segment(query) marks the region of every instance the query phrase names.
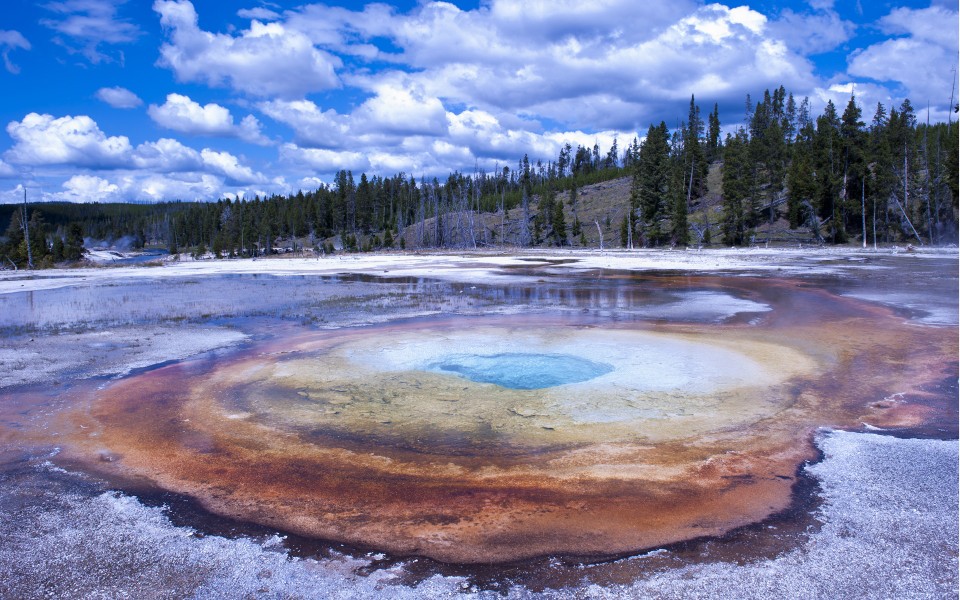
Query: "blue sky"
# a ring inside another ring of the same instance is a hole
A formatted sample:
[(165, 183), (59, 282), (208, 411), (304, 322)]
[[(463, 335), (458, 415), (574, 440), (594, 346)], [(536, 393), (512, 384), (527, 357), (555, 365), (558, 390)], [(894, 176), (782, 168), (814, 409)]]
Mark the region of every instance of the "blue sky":
[(745, 97), (782, 84), (799, 99), (808, 96), (816, 112), (829, 100), (845, 105), (853, 91), (868, 122), (879, 101), (889, 108), (909, 97), (923, 119), (946, 120), (958, 55), (957, 2), (794, 1), (711, 4), (690, 0), (485, 0), (470, 2), (315, 3), (277, 1), (223, 2), (90, 0), (8, 1), (0, 31), (0, 202), (20, 201), (25, 183), (33, 200), (101, 201), (211, 200), (226, 196), (285, 193), (322, 186), (339, 168), (388, 176), (401, 171), (419, 178), (515, 165), (520, 156), (553, 161), (564, 142), (609, 148), (615, 136), (621, 147), (661, 119), (673, 127), (684, 118), (693, 93), (705, 116), (716, 102), (726, 129), (742, 121)]

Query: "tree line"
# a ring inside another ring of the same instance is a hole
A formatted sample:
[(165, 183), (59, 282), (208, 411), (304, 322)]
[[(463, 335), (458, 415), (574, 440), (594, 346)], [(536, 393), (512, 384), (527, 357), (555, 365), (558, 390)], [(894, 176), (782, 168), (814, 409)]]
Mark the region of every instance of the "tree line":
[[(420, 178), (401, 173), (387, 177), (341, 170), (330, 184), (309, 192), (203, 203), (169, 202), (154, 204), (50, 204), (0, 207), (0, 218), (10, 222), (0, 242), (0, 258), (6, 265), (35, 266), (77, 259), (85, 240), (124, 240), (132, 247), (161, 246), (174, 253), (252, 256), (311, 247), (318, 251), (365, 251), (392, 248), (472, 248), (497, 245), (588, 245), (577, 199), (585, 186), (629, 176), (631, 188), (620, 209), (620, 244), (627, 248), (696, 244), (746, 245), (756, 242), (763, 224), (784, 221), (790, 229), (801, 229), (821, 243), (841, 244), (850, 242), (943, 244), (957, 242), (958, 188), (958, 123), (920, 123), (909, 99), (890, 109), (878, 103), (868, 125), (853, 95), (841, 114), (830, 100), (820, 115), (812, 115), (808, 98), (798, 101), (781, 86), (755, 102), (746, 97), (743, 125), (722, 137), (717, 104), (705, 119), (692, 95), (686, 119), (671, 131), (665, 123), (651, 124), (641, 142), (638, 136), (621, 149), (616, 138), (609, 149), (564, 144), (556, 159), (532, 162), (526, 155), (514, 165), (470, 173), (452, 172), (445, 180)], [(710, 174), (719, 179), (719, 198), (711, 198)], [(615, 229), (608, 217), (602, 228)]]

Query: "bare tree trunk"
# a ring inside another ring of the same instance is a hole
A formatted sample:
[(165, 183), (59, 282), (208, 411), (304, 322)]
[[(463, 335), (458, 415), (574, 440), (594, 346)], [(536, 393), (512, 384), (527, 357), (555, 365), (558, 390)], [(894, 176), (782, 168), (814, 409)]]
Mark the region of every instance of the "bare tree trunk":
[(599, 240), (600, 249), (601, 253), (602, 253), (604, 249), (603, 244), (603, 237), (602, 230), (598, 221), (599, 220), (595, 220), (595, 224), (598, 230)]
[(500, 211), (500, 235), (499, 239), (501, 247), (505, 244), (504, 233), (505, 209), (505, 185), (501, 188)]
[(931, 212), (930, 193), (930, 185), (931, 177), (929, 165), (929, 159), (928, 132), (930, 127), (929, 120), (929, 103), (928, 101), (927, 120), (927, 126), (924, 132), (923, 148), (924, 158), (924, 167), (926, 172), (925, 185), (924, 183), (927, 213), (928, 231), (928, 237), (930, 245), (934, 245), (933, 230), (933, 221)]
[(24, 185), (24, 195), (23, 218), (23, 224), (27, 249), (28, 263), (28, 268), (33, 270), (34, 266), (32, 256), (32, 250), (29, 233), (29, 219), (27, 203), (27, 191)]
[(894, 194), (893, 199), (897, 205), (907, 223), (910, 227), (914, 235), (922, 246), (923, 242), (922, 239), (914, 227), (906, 211)]
[(529, 220), (529, 199), (525, 184), (522, 191), (522, 221), (520, 233), (519, 245), (522, 247), (529, 245), (530, 241)]
[(909, 173), (908, 175), (908, 166), (907, 147), (905, 142), (904, 147), (904, 175), (903, 179), (904, 189), (904, 199), (903, 206), (900, 208), (906, 213), (909, 209), (908, 182)]
[(480, 200), (481, 182), (479, 173), (475, 173), (474, 183), (473, 183), (471, 203), (469, 216), (470, 234), (473, 248), (477, 249), (476, 223), (480, 215)]
[(462, 224), (465, 207), (465, 192), (461, 183), (458, 197), (456, 210), (457, 214), (456, 221), (454, 225), (454, 229), (456, 237), (456, 244), (450, 244), (456, 247), (465, 247), (465, 237), (463, 234), (463, 228)]
[(866, 241), (866, 231), (865, 226), (866, 222), (865, 211), (865, 182), (866, 181), (862, 180), (862, 194), (861, 198), (862, 206), (862, 228), (863, 248), (865, 249), (867, 244)]
[(441, 208), (439, 195), (435, 189), (431, 185), (431, 193), (434, 209), (434, 217), (435, 221), (434, 226), (434, 232), (433, 247), (439, 247), (440, 245), (442, 233), (441, 228), (442, 225), (440, 216)]
[(425, 205), (426, 201), (425, 196), (427, 192), (426, 186), (422, 179), (421, 184), (421, 191), (419, 195), (419, 204), (416, 231), (416, 246), (418, 249), (423, 247), (424, 243), (425, 229), (426, 209)]

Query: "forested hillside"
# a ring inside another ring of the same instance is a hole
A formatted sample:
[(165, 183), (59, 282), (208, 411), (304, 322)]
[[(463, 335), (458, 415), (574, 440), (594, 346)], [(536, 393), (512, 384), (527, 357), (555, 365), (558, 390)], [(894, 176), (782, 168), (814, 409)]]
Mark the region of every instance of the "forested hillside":
[(637, 136), (622, 149), (616, 141), (610, 149), (564, 146), (555, 159), (532, 162), (525, 155), (515, 167), (504, 166), (492, 172), (452, 173), (444, 180), (419, 178), (402, 173), (386, 177), (340, 171), (331, 185), (293, 195), (208, 203), (114, 204), (29, 204), (27, 221), (21, 205), (0, 206), (0, 223), (9, 223), (0, 242), (0, 259), (6, 266), (47, 265), (79, 257), (81, 240), (123, 241), (131, 246), (158, 245), (177, 253), (247, 256), (307, 247), (319, 250), (369, 251), (390, 248), (470, 248), (501, 245), (596, 246), (603, 234), (606, 246), (643, 247), (697, 244), (747, 245), (759, 241), (758, 233), (776, 222), (818, 243), (888, 243), (945, 244), (957, 242), (958, 190), (958, 123), (922, 124), (908, 99), (896, 107), (875, 106), (867, 117), (852, 96), (842, 111), (829, 101), (821, 115), (812, 115), (808, 99), (798, 101), (782, 87), (754, 102), (747, 96), (744, 126), (723, 137), (716, 105), (705, 120), (693, 96), (685, 120), (672, 132), (664, 122), (650, 125), (641, 142)]

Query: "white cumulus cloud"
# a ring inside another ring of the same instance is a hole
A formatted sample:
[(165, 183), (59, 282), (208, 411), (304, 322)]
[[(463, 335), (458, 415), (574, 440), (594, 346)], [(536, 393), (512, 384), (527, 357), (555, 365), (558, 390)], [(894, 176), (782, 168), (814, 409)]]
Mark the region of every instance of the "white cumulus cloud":
[[(345, 74), (344, 81), (371, 94), (372, 105), (384, 87), (402, 81), (405, 91), (415, 90), (425, 99), (437, 98), (447, 110), (477, 109), (505, 118), (507, 114), (520, 115), (530, 124), (547, 119), (567, 128), (644, 129), (651, 122), (676, 115), (677, 106), (694, 94), (710, 102), (739, 102), (746, 92), (782, 85), (791, 89), (809, 90), (816, 84), (811, 61), (778, 38), (764, 15), (745, 6), (732, 8), (719, 4), (651, 2), (640, 3), (624, 0), (606, 0), (594, 3), (498, 2), (467, 12), (447, 3), (425, 3), (408, 14), (390, 14), (368, 33), (389, 37), (402, 52), (389, 58), (406, 66), (393, 72)], [(367, 33), (359, 23), (349, 21), (357, 36)], [(630, 25), (634, 17), (642, 26)]]
[(190, 172), (179, 174), (126, 174), (118, 177), (117, 182), (124, 197), (130, 200), (155, 202), (179, 200), (188, 201), (198, 201), (213, 200), (219, 198), (224, 187), (223, 178), (207, 173)]
[(213, 33), (201, 30), (198, 24), (198, 16), (192, 3), (187, 0), (156, 0), (153, 5), (154, 10), (161, 15), (161, 22), (170, 39), (162, 45), (160, 64), (173, 70), (179, 80), (185, 82), (197, 82), (216, 87), (228, 87), (252, 96), (301, 97), (305, 94), (337, 87), (340, 83), (334, 70), (341, 65), (340, 59), (316, 48), (304, 33), (286, 28), (280, 23), (264, 23), (254, 20), (248, 29), (238, 35)]
[(902, 92), (918, 106), (929, 101), (941, 110), (947, 106), (950, 97), (953, 74), (948, 67), (956, 66), (958, 53), (960, 49), (957, 32), (960, 22), (956, 8), (952, 10), (942, 7), (933, 6), (925, 9), (898, 8), (880, 20), (880, 26), (888, 33), (905, 35), (877, 43), (853, 54), (849, 60), (848, 73), (856, 77), (863, 77), (878, 81), (899, 84), (902, 88)]
[(133, 147), (125, 136), (107, 136), (89, 115), (56, 117), (31, 113), (19, 121), (11, 122), (6, 129), (16, 143), (0, 161), (0, 177), (16, 176), (15, 167), (27, 168), (62, 167), (81, 170), (62, 183), (63, 190), (50, 197), (75, 202), (112, 200), (217, 199), (226, 186), (236, 187), (255, 186), (277, 189), (279, 179), (271, 179), (256, 171), (231, 152), (206, 148), (198, 151), (174, 139), (168, 138), (145, 142)]
[(95, 94), (97, 98), (115, 108), (126, 109), (136, 108), (144, 103), (134, 92), (122, 87), (117, 86), (115, 87), (108, 87), (100, 88)]
[(53, 165), (71, 165), (96, 169), (107, 169), (130, 165), (132, 148), (127, 136), (107, 136), (88, 115), (56, 117), (48, 114), (29, 113), (20, 121), (14, 121), (8, 124), (6, 129), (15, 145), (5, 153), (5, 158), (12, 163), (30, 166)]
[[(191, 84), (189, 95), (172, 93), (146, 108), (151, 120), (169, 133), (157, 140), (106, 134), (90, 117), (31, 114), (6, 126), (13, 143), (0, 157), (0, 178), (22, 171), (70, 172), (61, 194), (114, 195), (127, 199), (206, 198), (288, 189), (287, 181), (314, 186), (340, 169), (387, 175), (402, 171), (418, 177), (514, 165), (526, 153), (533, 162), (553, 160), (566, 142), (607, 151), (616, 136), (622, 148), (654, 122), (677, 126), (693, 93), (705, 114), (718, 102), (726, 127), (741, 117), (744, 96), (783, 85), (798, 97), (841, 105), (854, 93), (868, 114), (877, 100), (891, 106), (908, 94), (918, 108), (930, 99), (943, 114), (957, 53), (957, 5), (937, 0), (926, 8), (895, 8), (877, 22), (852, 24), (840, 17), (833, 0), (813, 0), (786, 8), (679, 0), (485, 0), (466, 10), (448, 2), (421, 0), (403, 8), (373, 1), (355, 9), (316, 2), (282, 8), (264, 1), (221, 11), (187, 0), (155, 0), (150, 3), (162, 26), (158, 67), (169, 70), (178, 82)], [(134, 4), (116, 0), (46, 0), (47, 22), (65, 46), (100, 61), (107, 45), (129, 43), (142, 33), (121, 16)], [(822, 74), (828, 61), (816, 56), (858, 43), (857, 29), (887, 36), (870, 47), (850, 51), (846, 72)], [(145, 103), (126, 87), (103, 87), (95, 96), (115, 108), (134, 108)], [(8, 71), (17, 71), (10, 57), (31, 47), (19, 32), (0, 30), (0, 51)], [(225, 100), (203, 101), (200, 86), (225, 89)], [(243, 150), (238, 141), (276, 147), (274, 156), (258, 149)], [(194, 149), (187, 135), (220, 138)], [(210, 21), (225, 16), (239, 26)]]
[(62, 184), (63, 191), (54, 195), (58, 200), (70, 202), (82, 203), (105, 202), (119, 201), (123, 200), (119, 186), (101, 177), (81, 174), (73, 176)]
[(224, 176), (231, 182), (242, 184), (263, 183), (266, 179), (262, 174), (254, 172), (249, 166), (240, 164), (239, 159), (235, 156), (227, 152), (220, 152), (205, 148), (200, 153), (204, 164), (211, 170)]
[(447, 131), (446, 113), (443, 105), (438, 98), (427, 95), (421, 86), (412, 82), (392, 82), (388, 81), (375, 87), (376, 95), (363, 103), (354, 115), (354, 120), (359, 121), (358, 129), (368, 132), (379, 132), (403, 135), (420, 135), (443, 136)]
[(250, 114), (244, 118), (239, 125), (235, 124), (229, 109), (214, 103), (201, 105), (185, 95), (173, 93), (168, 95), (163, 105), (150, 105), (147, 112), (155, 122), (165, 128), (187, 134), (229, 137), (235, 137), (254, 143), (267, 143), (261, 132), (260, 122)]
[(178, 141), (170, 138), (162, 138), (154, 142), (146, 142), (137, 146), (133, 159), (135, 168), (165, 173), (203, 170), (203, 161), (199, 152), (182, 144)]
[(281, 159), (292, 165), (302, 168), (306, 168), (319, 173), (332, 173), (344, 169), (358, 172), (370, 170), (372, 165), (366, 153), (342, 150), (344, 151), (316, 148), (303, 148), (291, 143), (281, 146), (280, 151)]
[(353, 142), (347, 118), (330, 109), (323, 111), (311, 100), (272, 100), (258, 104), (258, 109), (274, 120), (289, 126), (294, 130), (295, 141), (301, 145), (322, 148), (334, 148)]

